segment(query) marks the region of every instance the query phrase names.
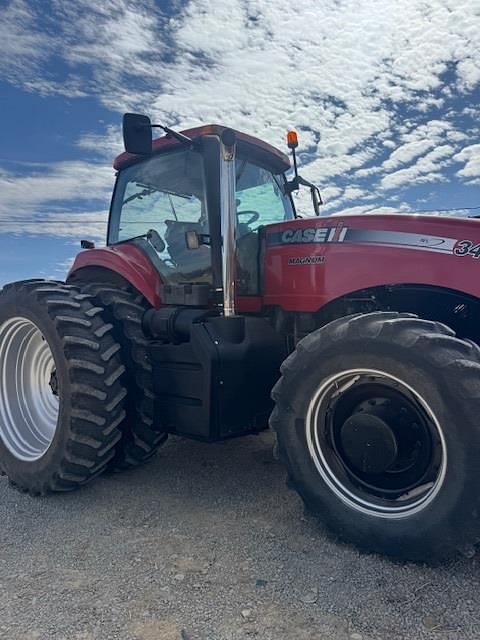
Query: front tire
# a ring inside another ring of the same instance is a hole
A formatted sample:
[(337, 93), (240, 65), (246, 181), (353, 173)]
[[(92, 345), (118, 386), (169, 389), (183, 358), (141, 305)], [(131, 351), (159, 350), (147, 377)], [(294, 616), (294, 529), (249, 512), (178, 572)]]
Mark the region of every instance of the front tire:
[(93, 306), (87, 297), (75, 288), (57, 282), (34, 280), (6, 285), (0, 294), (0, 468), (15, 486), (34, 495), (76, 489), (104, 471), (115, 452), (115, 446), (121, 437), (120, 426), (126, 416), (123, 406), (126, 392), (121, 382), (125, 369), (119, 357), (120, 347), (111, 336), (111, 326), (103, 321), (100, 308)]
[(339, 319), (305, 337), (282, 366), (282, 377), (272, 393), (277, 405), (270, 421), (277, 434), (280, 451), (294, 486), (310, 509), (339, 537), (364, 549), (408, 560), (430, 560), (449, 556), (476, 543), (480, 537), (480, 429), (478, 422), (480, 407), (480, 348), (473, 343), (458, 339), (448, 327), (439, 323), (422, 320), (410, 314), (378, 312)]

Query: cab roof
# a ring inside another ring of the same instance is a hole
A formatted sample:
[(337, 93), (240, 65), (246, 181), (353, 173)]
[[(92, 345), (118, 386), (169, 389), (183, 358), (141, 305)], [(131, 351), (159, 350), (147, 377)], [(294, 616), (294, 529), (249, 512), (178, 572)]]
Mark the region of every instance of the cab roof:
[[(290, 160), (288, 156), (273, 146), (258, 138), (235, 130), (239, 152), (243, 155), (247, 155), (253, 160), (265, 165), (274, 173), (282, 173), (290, 169)], [(205, 135), (213, 135), (220, 136), (225, 129), (230, 128), (225, 126), (216, 124), (210, 124), (184, 130), (180, 132), (190, 138), (195, 139)], [(182, 143), (170, 136), (166, 135), (152, 141), (152, 156), (176, 148), (181, 148)], [(113, 165), (115, 169), (119, 170), (146, 159), (146, 156), (135, 155), (124, 151), (114, 159)]]

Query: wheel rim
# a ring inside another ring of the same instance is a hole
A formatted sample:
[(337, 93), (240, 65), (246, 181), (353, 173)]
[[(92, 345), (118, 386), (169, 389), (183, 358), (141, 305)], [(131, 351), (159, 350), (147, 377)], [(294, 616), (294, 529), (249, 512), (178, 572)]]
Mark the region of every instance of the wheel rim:
[(313, 396), (308, 409), (306, 423), (306, 434), (309, 451), (317, 470), (330, 489), (345, 503), (358, 511), (384, 518), (398, 518), (410, 516), (430, 504), (442, 486), (446, 472), (447, 454), (445, 439), (438, 420), (426, 400), (408, 384), (386, 372), (367, 369), (352, 369), (335, 374), (323, 382)]
[(0, 325), (0, 437), (5, 445), (16, 458), (23, 461), (34, 461), (43, 456), (52, 442), (56, 431), (59, 412), (58, 383), (54, 358), (48, 343), (37, 326), (31, 321), (22, 317), (14, 317)]

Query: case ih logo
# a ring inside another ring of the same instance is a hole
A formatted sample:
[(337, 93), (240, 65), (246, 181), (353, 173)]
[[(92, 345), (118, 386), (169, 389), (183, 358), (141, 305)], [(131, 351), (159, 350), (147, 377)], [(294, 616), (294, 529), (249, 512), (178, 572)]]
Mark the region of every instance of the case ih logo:
[(331, 242), (343, 242), (348, 229), (341, 226), (333, 227), (318, 227), (299, 229), (286, 229), (280, 232), (275, 232), (267, 234), (267, 245), (300, 244), (322, 243)]
[(480, 244), (467, 240), (458, 240), (454, 238), (419, 234), (414, 232), (377, 230), (344, 227), (341, 223), (333, 227), (311, 227), (300, 229), (287, 228), (282, 231), (274, 232), (267, 234), (267, 246), (284, 245), (337, 243), (343, 242), (351, 244), (357, 244), (395, 248), (405, 248), (461, 256), (469, 256), (480, 259)]

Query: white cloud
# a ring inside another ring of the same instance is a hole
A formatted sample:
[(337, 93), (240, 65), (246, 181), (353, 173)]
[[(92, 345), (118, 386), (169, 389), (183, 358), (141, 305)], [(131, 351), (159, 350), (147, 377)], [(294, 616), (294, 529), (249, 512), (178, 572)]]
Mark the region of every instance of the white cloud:
[(113, 169), (108, 166), (77, 161), (34, 165), (34, 172), (27, 174), (0, 171), (0, 233), (10, 233), (54, 236), (80, 239), (84, 237), (105, 240), (108, 205), (114, 179)]
[(338, 197), (342, 193), (342, 189), (338, 187), (331, 185), (322, 189), (322, 195), (324, 202), (328, 203), (331, 200), (333, 200)]
[[(190, 0), (182, 8), (176, 3), (173, 17), (165, 16), (164, 3), (151, 0), (108, 0), (100, 4), (91, 0), (78, 0), (74, 3), (53, 0), (46, 11), (44, 5), (12, 0), (4, 11), (0, 25), (0, 74), (13, 84), (40, 93), (95, 97), (112, 111), (141, 110), (172, 126), (186, 126), (206, 122), (223, 122), (252, 133), (281, 147), (285, 130), (294, 127), (299, 130), (301, 147), (309, 149), (302, 172), (310, 179), (332, 187), (331, 206), (349, 198), (368, 199), (372, 195), (361, 187), (342, 188), (334, 183), (347, 177), (353, 182), (378, 177), (381, 186), (389, 191), (413, 182), (444, 180), (443, 172), (467, 134), (455, 123), (456, 113), (445, 111), (448, 101), (474, 91), (480, 81), (480, 15), (472, 0), (399, 0), (395, 3), (365, 0), (304, 0), (299, 5), (286, 0)], [(93, 166), (93, 184), (89, 185), (88, 169), (75, 173), (72, 166), (51, 166), (45, 180), (36, 174), (22, 178), (16, 186), (0, 175), (0, 188), (7, 181), (2, 207), (30, 211), (53, 203), (52, 192), (62, 193), (62, 198), (87, 200), (89, 192), (106, 195), (112, 179)], [(109, 127), (102, 136), (85, 133), (76, 144), (87, 152), (99, 150), (104, 157), (120, 151), (120, 127)], [(465, 165), (457, 177), (475, 180), (475, 159), (454, 156)], [(477, 132), (471, 146), (480, 138)]]
[(405, 185), (410, 185), (415, 182), (418, 183), (441, 181), (444, 179), (438, 170), (443, 167), (446, 166), (455, 150), (451, 145), (446, 144), (436, 148), (421, 158), (413, 165), (409, 167), (384, 176), (381, 181), (381, 188), (388, 189), (398, 188)]
[[(478, 19), (470, 1), (439, 1), (426, 4), (411, 0), (382, 4), (367, 0), (342, 2), (307, 0), (299, 6), (283, 1), (230, 2), (223, 11), (215, 0), (194, 0), (174, 23), (171, 35), (177, 46), (175, 62), (165, 66), (163, 77), (169, 90), (154, 99), (153, 106), (157, 117), (187, 124), (197, 120), (224, 121), (262, 136), (278, 145), (285, 129), (294, 126), (301, 130), (300, 142), (309, 146), (314, 157), (303, 170), (307, 177), (322, 184), (339, 176), (364, 177), (378, 173), (382, 178), (447, 142), (447, 133), (451, 134), (451, 142), (460, 141), (463, 135), (451, 122), (431, 120), (419, 127), (417, 116), (403, 123), (398, 118), (397, 107), (409, 105), (419, 110), (442, 108), (444, 99), (430, 93), (442, 87), (449, 62), (457, 64), (448, 82), (459, 91), (466, 90), (466, 70), (458, 64), (461, 60), (480, 59), (477, 34), (470, 26)], [(441, 156), (433, 154), (406, 175), (424, 181), (435, 179), (435, 170), (427, 171), (428, 163)], [(399, 135), (399, 148), (377, 169), (368, 166), (394, 145), (392, 135)], [(390, 183), (405, 184), (397, 174)], [(198, 56), (206, 57), (208, 64), (198, 64)]]
[(76, 142), (76, 146), (89, 152), (93, 152), (98, 156), (103, 157), (105, 161), (111, 164), (113, 158), (124, 151), (121, 129), (121, 123), (107, 126), (105, 134), (95, 134), (87, 132), (82, 135)]
[[(164, 50), (159, 34), (164, 30), (164, 20), (154, 0), (139, 0), (134, 6), (126, 0), (110, 0), (100, 3), (89, 0), (78, 0), (74, 3), (66, 3), (60, 0), (35, 5), (21, 0), (11, 0), (2, 15), (0, 26), (0, 74), (13, 84), (44, 95), (57, 94), (72, 98), (95, 94), (108, 107), (122, 110), (140, 103), (158, 83), (158, 70)], [(132, 93), (130, 83), (133, 78), (142, 80), (142, 88)], [(66, 68), (46, 66), (59, 57)]]
[(431, 140), (425, 139), (423, 140), (416, 140), (409, 142), (394, 150), (388, 159), (383, 164), (383, 168), (388, 170), (396, 168), (401, 165), (407, 164), (433, 147), (435, 143)]
[(460, 178), (472, 179), (472, 184), (478, 184), (480, 177), (480, 144), (475, 144), (463, 148), (459, 153), (454, 156), (454, 160), (464, 163), (464, 167), (456, 173)]
[(458, 71), (461, 78), (463, 87), (470, 90), (474, 88), (480, 81), (480, 66), (479, 61), (472, 58), (467, 58), (458, 62)]
[(344, 199), (349, 201), (356, 200), (363, 197), (363, 196), (367, 195), (367, 190), (354, 186), (350, 186), (345, 189), (343, 196)]
[(79, 240), (84, 239), (92, 239), (101, 243), (105, 241), (107, 227), (108, 211), (104, 210), (72, 213), (68, 209), (64, 211), (60, 209), (53, 214), (29, 215), (22, 214), (13, 216), (7, 219), (2, 216), (0, 220), (0, 234), (14, 234), (20, 236), (30, 235), (35, 236), (51, 236), (62, 238), (71, 239), (73, 245), (79, 249)]
[(22, 0), (18, 0), (9, 4), (2, 11), (0, 23), (0, 41), (1, 57), (0, 68), (7, 80), (15, 82), (15, 74), (23, 70), (28, 74), (39, 64), (47, 60), (50, 54), (48, 45), (42, 49), (42, 35), (36, 30), (32, 19), (32, 15), (27, 3)]
[[(0, 216), (14, 218), (20, 215), (27, 215), (32, 213), (47, 212), (57, 208), (62, 201), (75, 201), (83, 204), (100, 200), (107, 202), (111, 191), (114, 179), (113, 169), (107, 165), (89, 163), (78, 161), (71, 161), (44, 165), (36, 165), (36, 171), (29, 174), (11, 173), (4, 171), (0, 171)], [(61, 208), (65, 206), (60, 204)]]

